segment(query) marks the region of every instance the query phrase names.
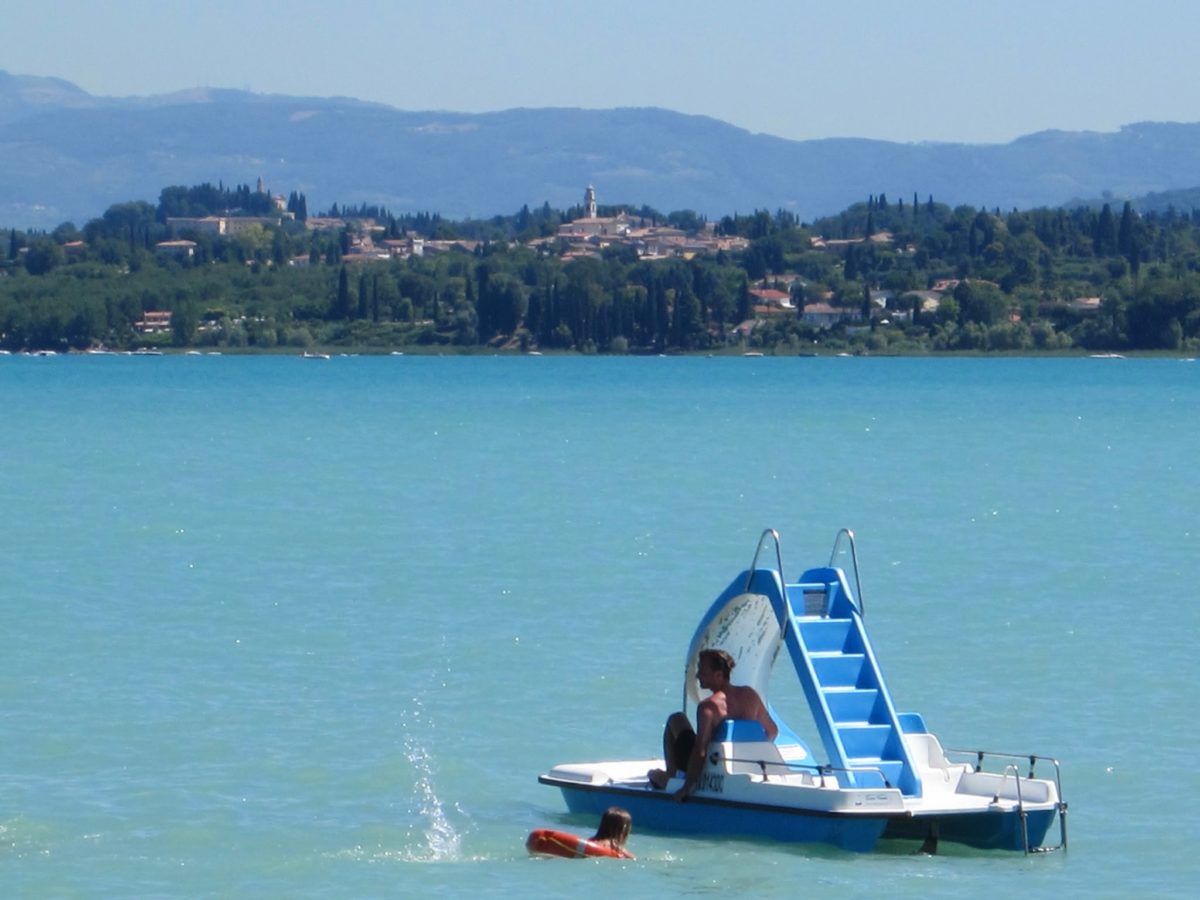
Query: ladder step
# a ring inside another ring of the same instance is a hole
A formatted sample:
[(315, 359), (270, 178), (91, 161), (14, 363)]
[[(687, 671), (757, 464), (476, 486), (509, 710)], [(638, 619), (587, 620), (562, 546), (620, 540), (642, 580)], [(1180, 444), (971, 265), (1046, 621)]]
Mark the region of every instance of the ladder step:
[(864, 670), (865, 656), (861, 654), (830, 653), (826, 654), (809, 654), (819, 683), (822, 687), (835, 686), (857, 687)]
[(839, 736), (848, 758), (854, 759), (859, 758), (881, 760), (894, 731), (890, 725), (839, 725), (837, 727)]
[(840, 651), (859, 648), (847, 646), (852, 634), (852, 623), (850, 619), (817, 619), (800, 621), (797, 626), (810, 652)]
[(834, 722), (840, 725), (855, 722), (870, 723), (877, 713), (879, 690), (843, 686), (835, 687), (824, 687), (825, 700)]

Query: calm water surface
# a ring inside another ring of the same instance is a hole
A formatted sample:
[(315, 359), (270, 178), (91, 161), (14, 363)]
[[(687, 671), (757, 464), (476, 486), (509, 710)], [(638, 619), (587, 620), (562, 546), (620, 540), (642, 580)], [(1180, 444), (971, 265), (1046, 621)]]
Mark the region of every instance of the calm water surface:
[[(773, 896), (1187, 896), (1200, 878), (1196, 702), (1200, 523), (1200, 364), (1176, 360), (387, 358), (10, 358), (0, 358), (0, 895), (18, 897), (274, 897), (726, 895)], [(1070, 853), (1035, 858), (957, 851), (930, 858), (885, 852), (861, 857), (826, 848), (634, 834), (635, 863), (529, 860), (521, 843), (533, 826), (587, 830), (535, 776), (556, 762), (656, 755), (663, 716), (678, 704), (683, 652), (699, 615), (751, 557), (760, 530), (780, 529), (788, 572), (825, 561), (838, 527), (856, 529), (871, 636), (899, 707), (921, 711), (946, 744), (1059, 756), (1070, 810)]]

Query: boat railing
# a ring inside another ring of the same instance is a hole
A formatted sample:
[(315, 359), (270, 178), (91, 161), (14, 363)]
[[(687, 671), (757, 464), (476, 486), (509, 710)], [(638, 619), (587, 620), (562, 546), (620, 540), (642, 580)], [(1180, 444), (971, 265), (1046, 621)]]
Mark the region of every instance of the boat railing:
[(843, 528), (836, 535), (830, 557), (829, 567), (833, 567), (841, 549), (843, 538), (847, 541), (851, 557), (854, 579), (856, 599), (860, 615), (865, 616), (865, 604), (863, 600), (856, 549), (854, 532), (848, 528)]
[[(805, 763), (783, 760), (772, 760), (757, 758), (724, 757), (723, 762), (758, 766), (764, 781), (769, 780), (768, 769), (780, 769), (790, 773), (794, 771), (810, 772), (822, 776), (838, 773), (857, 774), (877, 774), (881, 779), (884, 787), (889, 788), (893, 787), (882, 769), (874, 766), (840, 767), (827, 764)], [(710, 760), (714, 763), (720, 763), (721, 759), (715, 752)]]
[(778, 575), (781, 589), (786, 583), (783, 573), (782, 554), (779, 534), (774, 528), (768, 528), (761, 533), (747, 576), (745, 591), (749, 592), (756, 569), (758, 559), (765, 541), (769, 536), (773, 541), (777, 560), (776, 571)]
[(826, 764), (817, 767), (821, 774), (845, 773), (851, 775), (875, 774), (879, 777), (884, 788), (889, 789), (895, 788), (882, 768), (875, 766), (865, 766), (839, 767)]
[[(1001, 784), (993, 796), (993, 804), (999, 804), (999, 794), (1010, 774), (1014, 778), (1018, 810), (1020, 817), (1025, 853), (1050, 852), (1059, 849), (1066, 850), (1068, 842), (1066, 820), (1068, 806), (1063, 796), (1061, 780), (1061, 766), (1058, 759), (1034, 754), (1015, 754), (993, 751), (946, 748), (943, 753), (975, 757), (974, 768), (975, 773), (984, 772), (985, 759), (1008, 760), (1001, 773)], [(1037, 777), (1035, 772), (1037, 761), (1053, 766), (1060, 828), (1060, 840), (1056, 846), (1030, 848), (1028, 839), (1027, 818), (1022, 793), (1022, 777), (1032, 780)], [(1018, 761), (1030, 763), (1027, 775), (1022, 776)]]
[(788, 772), (799, 770), (821, 774), (826, 767), (816, 764), (801, 763), (782, 760), (771, 760), (759, 758), (721, 757), (713, 753), (712, 762), (716, 763), (723, 762), (729, 764), (733, 763), (758, 766), (764, 780), (768, 780), (768, 769), (784, 770)]

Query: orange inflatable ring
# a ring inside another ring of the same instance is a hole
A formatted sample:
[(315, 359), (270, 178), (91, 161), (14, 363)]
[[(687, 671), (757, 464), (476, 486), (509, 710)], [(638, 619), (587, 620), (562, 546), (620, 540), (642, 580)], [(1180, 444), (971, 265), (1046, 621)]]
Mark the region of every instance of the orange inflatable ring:
[(548, 855), (571, 859), (589, 857), (609, 857), (620, 858), (623, 854), (607, 845), (591, 841), (566, 832), (549, 829), (535, 829), (529, 835), (526, 842), (526, 848), (531, 855)]

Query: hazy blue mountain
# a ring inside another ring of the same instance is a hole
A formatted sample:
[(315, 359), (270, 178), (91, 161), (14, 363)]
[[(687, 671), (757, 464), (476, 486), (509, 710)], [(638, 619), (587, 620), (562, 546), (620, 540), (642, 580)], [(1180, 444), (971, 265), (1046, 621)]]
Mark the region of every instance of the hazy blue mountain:
[(1119, 211), (1126, 199), (1130, 200), (1134, 208), (1141, 213), (1167, 213), (1172, 209), (1178, 212), (1187, 214), (1196, 209), (1200, 209), (1200, 187), (1174, 189), (1161, 192), (1155, 192), (1135, 197), (1122, 197), (1104, 196), (1087, 200), (1081, 200), (1071, 205), (1090, 206), (1098, 209), (1107, 202), (1115, 211)]
[(0, 71), (0, 225), (51, 227), (68, 220), (81, 224), (116, 202), (139, 199), (155, 202), (163, 185), (224, 181), (228, 185), (264, 180), (273, 193), (305, 192), (311, 212), (335, 203), (380, 203), (395, 212), (435, 211), (454, 218), (516, 212), (522, 205), (566, 207), (581, 202), (584, 186), (594, 183), (601, 203), (648, 204), (664, 212), (688, 208), (712, 216), (761, 208), (794, 210), (803, 220), (834, 213), (872, 193), (909, 201), (914, 194), (947, 203), (1026, 208), (1104, 194), (1128, 197), (1195, 186), (1200, 180), (1200, 124), (1135, 124), (1111, 133), (1044, 131), (1002, 145), (906, 144), (857, 139), (791, 141), (746, 131), (716, 120), (658, 109), (518, 109), (486, 114), (405, 111), (346, 98), (308, 98), (206, 89), (149, 97), (95, 97), (60, 79), (16, 76)]

